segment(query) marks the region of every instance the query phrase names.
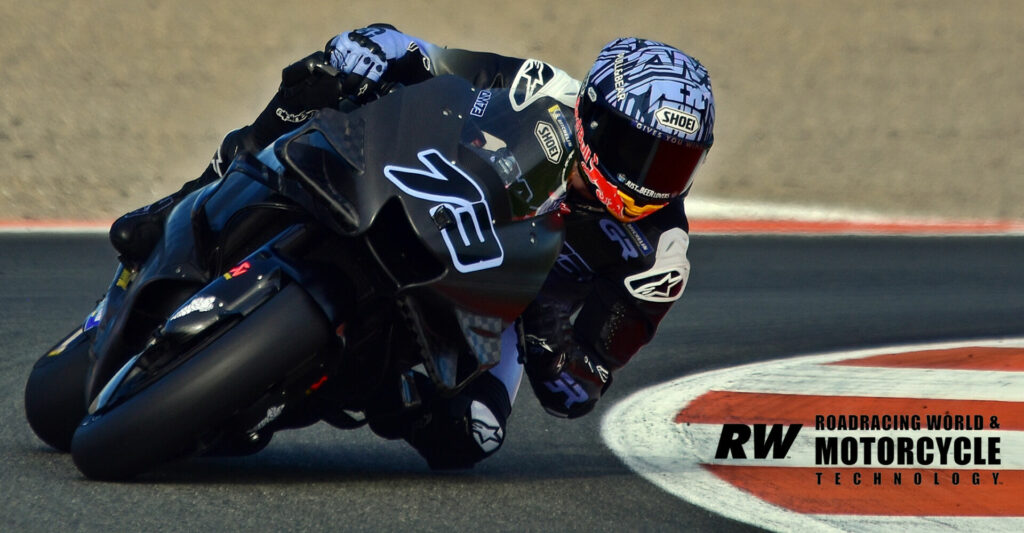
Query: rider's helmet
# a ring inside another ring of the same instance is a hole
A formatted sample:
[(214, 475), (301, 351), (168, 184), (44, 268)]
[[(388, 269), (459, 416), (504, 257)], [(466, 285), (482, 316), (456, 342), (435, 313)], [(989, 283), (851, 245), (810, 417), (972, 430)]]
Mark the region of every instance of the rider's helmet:
[(575, 130), (580, 152), (580, 165), (591, 189), (612, 215), (624, 222), (637, 220), (658, 210), (674, 198), (688, 191), (693, 176), (713, 142), (714, 102), (708, 72), (700, 62), (677, 49), (655, 41), (633, 38), (622, 38), (607, 44), (601, 51), (577, 97)]

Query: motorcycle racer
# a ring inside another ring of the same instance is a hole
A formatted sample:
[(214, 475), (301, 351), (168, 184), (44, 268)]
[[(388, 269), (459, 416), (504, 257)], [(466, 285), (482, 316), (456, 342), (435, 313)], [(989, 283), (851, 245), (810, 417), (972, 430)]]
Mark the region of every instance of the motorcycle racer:
[[(499, 450), (504, 440), (506, 425), (524, 370), (535, 395), (548, 413), (574, 419), (590, 412), (612, 381), (612, 375), (652, 339), (660, 321), (683, 292), (691, 269), (686, 256), (689, 240), (683, 201), (713, 141), (714, 103), (708, 72), (699, 61), (666, 44), (637, 38), (621, 38), (604, 45), (583, 83), (543, 61), (508, 57), (490, 53), (443, 48), (405, 34), (385, 23), (335, 35), (327, 44), (324, 55), (338, 75), (328, 75), (291, 67), (285, 69), (279, 90), (252, 124), (228, 134), (204, 173), (170, 197), (119, 218), (111, 228), (111, 241), (127, 263), (143, 260), (159, 237), (162, 221), (179, 197), (220, 177), (236, 154), (257, 152), (279, 136), (303, 124), (321, 107), (336, 107), (342, 97), (362, 101), (388, 84), (410, 85), (438, 75), (453, 74), (471, 81), (479, 90), (508, 89), (510, 105), (518, 111), (540, 101), (548, 107), (552, 129), (560, 133), (569, 153), (561, 170), (568, 186), (561, 205), (567, 231), (561, 254), (537, 298), (521, 316), (518, 326), (503, 333), (501, 362), (450, 399), (430, 394), (428, 382), (422, 410), (397, 417), (384, 413), (366, 412), (372, 430), (385, 437), (406, 439), (435, 468), (466, 468)], [(544, 143), (544, 135), (559, 137), (538, 129), (537, 140)]]

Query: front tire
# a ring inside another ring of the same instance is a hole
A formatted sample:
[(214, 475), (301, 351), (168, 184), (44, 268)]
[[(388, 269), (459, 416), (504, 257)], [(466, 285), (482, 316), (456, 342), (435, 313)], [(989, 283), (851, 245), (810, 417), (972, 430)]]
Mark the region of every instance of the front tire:
[(34, 432), (43, 442), (62, 452), (70, 452), (73, 433), (87, 413), (86, 394), (86, 378), (93, 361), (89, 354), (91, 334), (84, 333), (80, 327), (36, 362), (27, 381), (24, 393), (24, 402), (27, 421)]
[(219, 428), (230, 416), (254, 403), (272, 387), (305, 362), (328, 342), (330, 327), (321, 310), (300, 286), (290, 284), (219, 338), (150, 386), (106, 412), (86, 417), (75, 433), (71, 445), (72, 456), (78, 469), (89, 478), (109, 480), (130, 478), (157, 465), (194, 452), (199, 438)]

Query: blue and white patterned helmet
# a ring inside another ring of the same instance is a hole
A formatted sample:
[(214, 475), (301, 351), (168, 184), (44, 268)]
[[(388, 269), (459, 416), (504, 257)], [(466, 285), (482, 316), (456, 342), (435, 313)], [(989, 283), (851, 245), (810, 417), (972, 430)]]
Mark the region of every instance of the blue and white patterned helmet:
[(693, 176), (713, 142), (714, 103), (708, 71), (700, 62), (677, 49), (659, 42), (634, 38), (622, 38), (607, 44), (601, 51), (578, 95), (576, 110), (576, 134), (581, 154), (581, 165), (597, 196), (618, 219), (626, 221), (636, 220), (652, 213), (688, 190)]

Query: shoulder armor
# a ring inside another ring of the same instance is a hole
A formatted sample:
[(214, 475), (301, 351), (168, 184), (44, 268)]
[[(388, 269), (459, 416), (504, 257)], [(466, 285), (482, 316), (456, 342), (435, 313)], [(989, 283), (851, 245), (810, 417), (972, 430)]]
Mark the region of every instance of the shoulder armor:
[(514, 110), (520, 111), (536, 100), (545, 96), (553, 98), (566, 106), (574, 106), (581, 83), (570, 76), (565, 72), (545, 62), (535, 59), (525, 59), (513, 79), (509, 95), (510, 101)]
[(680, 298), (686, 286), (690, 270), (690, 264), (686, 256), (689, 240), (687, 233), (681, 228), (676, 227), (663, 232), (658, 239), (653, 266), (648, 270), (628, 276), (623, 280), (626, 290), (637, 299), (653, 302), (672, 302)]

